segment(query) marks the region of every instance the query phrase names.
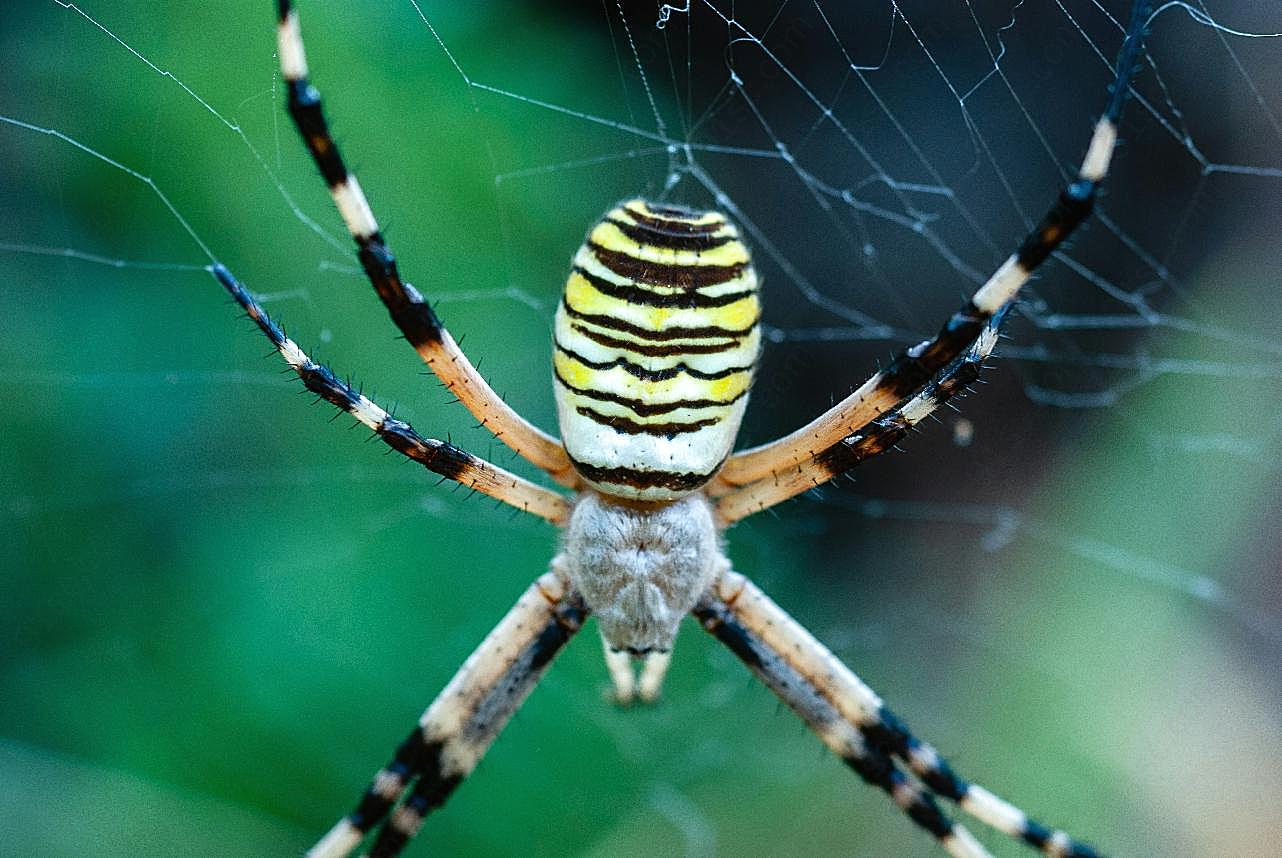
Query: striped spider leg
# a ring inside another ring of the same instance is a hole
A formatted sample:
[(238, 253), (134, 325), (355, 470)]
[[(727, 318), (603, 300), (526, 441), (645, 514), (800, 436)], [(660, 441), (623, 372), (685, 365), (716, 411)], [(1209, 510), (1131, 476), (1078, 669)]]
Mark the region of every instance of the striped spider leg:
[[(425, 713), (386, 767), (379, 772), (354, 812), (341, 820), (308, 854), (316, 856), (347, 856), (375, 826), (385, 822), (370, 855), (385, 856), (399, 854), (430, 811), (443, 804), (455, 787), (466, 777), (543, 675), (553, 658), (581, 627), (588, 611), (554, 562), (552, 571), (540, 577), (472, 654)], [(444, 442), (425, 438), (306, 355), (263, 310), (238, 280), (222, 265), (214, 265), (211, 272), (262, 331), (309, 390), (356, 418), (389, 446), (434, 472), (560, 526), (567, 520), (571, 504), (559, 494), (524, 480)]]
[[(1057, 858), (1090, 858), (1098, 855), (1092, 848), (1042, 824), (983, 787), (963, 781), (932, 747), (916, 739), (875, 693), (808, 632), (741, 574), (726, 572), (692, 612), (704, 628), (729, 647), (780, 699), (797, 713), (817, 735), (865, 781), (885, 791), (914, 823), (931, 833), (949, 854), (962, 858), (979, 858), (990, 855), (973, 836), (941, 811), (935, 799), (943, 797), (957, 804), (964, 812), (1006, 834)], [(1000, 327), (1010, 307), (999, 309), (967, 351), (918, 392), (824, 453), (824, 460), (836, 473), (846, 472), (895, 445), (924, 418), (973, 383), (998, 340)]]
[(211, 269), (214, 276), (267, 337), (308, 389), (349, 414), (368, 427), (388, 446), (437, 474), (555, 524), (561, 524), (568, 518), (570, 503), (558, 493), (537, 485), (443, 441), (423, 438), (407, 423), (392, 416), (380, 406), (337, 378), (330, 369), (314, 361), (282, 331), (227, 268), (216, 263)]
[(360, 263), (397, 327), (447, 389), (500, 441), (563, 485), (573, 486), (578, 480), (559, 440), (535, 427), (502, 400), (470, 362), (422, 295), (399, 275), (397, 264), (355, 175), (348, 170), (324, 118), (319, 91), (310, 83), (297, 12), (289, 0), (278, 0), (278, 47), (281, 70), (288, 92), (288, 111), (327, 186), (336, 206), (357, 245)]
[(978, 378), (986, 360), (992, 353), (999, 339), (1001, 327), (1012, 307), (1009, 302), (994, 314), (967, 349), (948, 366), (909, 397), (797, 468), (793, 474), (801, 474), (812, 483), (806, 484), (798, 480), (760, 481), (720, 497), (716, 504), (719, 521), (729, 525), (783, 500), (763, 501), (761, 497), (774, 498), (783, 490), (791, 491), (790, 497), (851, 471), (863, 462), (893, 448), (923, 420), (951, 399), (966, 391)]
[(1016, 252), (1011, 255), (932, 339), (902, 350), (887, 368), (875, 374), (842, 401), (805, 426), (777, 440), (732, 455), (709, 488), (711, 494), (724, 496), (717, 509), (726, 524), (770, 507), (824, 483), (841, 473), (840, 458), (832, 453), (851, 434), (902, 399), (912, 395), (974, 342), (997, 312), (1012, 303), (1038, 267), (1090, 216), (1099, 190), (1106, 177), (1117, 140), (1119, 122), (1132, 76), (1140, 55), (1148, 12), (1147, 0), (1136, 0), (1114, 71), (1109, 101), (1096, 126), (1076, 179), (1065, 188), (1039, 224), (1026, 237)]
[(426, 816), (441, 805), (470, 772), (543, 675), (553, 659), (580, 628), (587, 614), (581, 598), (570, 589), (553, 563), (553, 570), (540, 577), (482, 642), (425, 712), (388, 764), (377, 773), (354, 811), (342, 819), (307, 854), (309, 858), (341, 858), (350, 854), (377, 825), (383, 825), (369, 853), (371, 858), (388, 858), (399, 853), (418, 830)]
[(866, 782), (885, 791), (912, 821), (932, 835), (953, 858), (990, 858), (990, 854), (965, 827), (952, 821), (939, 807), (935, 797), (944, 796), (974, 818), (1055, 858), (1099, 858), (1096, 850), (1042, 824), (988, 790), (960, 779), (934, 748), (916, 739), (899, 719), (885, 707), (880, 698), (822, 644), (742, 575), (731, 572), (722, 575), (692, 612), (705, 629), (724, 644), (817, 734), (821, 740)]
[[(1096, 128), (1076, 181), (1068, 186), (1036, 229), (933, 340), (907, 350), (839, 405), (794, 434), (731, 458), (710, 492), (721, 495), (715, 502), (719, 521), (725, 526), (825, 482), (888, 449), (941, 404), (975, 380), (984, 359), (992, 352), (1003, 320), (1032, 272), (1087, 218), (1109, 167), (1132, 70), (1139, 57), (1148, 11), (1146, 0), (1136, 0), (1117, 63), (1110, 101)], [(916, 739), (882, 703), (881, 699), (807, 631), (741, 575), (725, 573), (692, 612), (707, 630), (724, 643), (866, 781), (885, 790), (915, 823), (930, 832), (951, 855), (966, 858), (989, 855), (982, 845), (940, 811), (934, 797), (946, 797), (969, 815), (1051, 856), (1096, 857), (1094, 849), (1029, 818), (1024, 812), (985, 789), (960, 779), (934, 749)], [(848, 435), (849, 427), (862, 420), (865, 425)], [(911, 781), (893, 760), (911, 772)]]

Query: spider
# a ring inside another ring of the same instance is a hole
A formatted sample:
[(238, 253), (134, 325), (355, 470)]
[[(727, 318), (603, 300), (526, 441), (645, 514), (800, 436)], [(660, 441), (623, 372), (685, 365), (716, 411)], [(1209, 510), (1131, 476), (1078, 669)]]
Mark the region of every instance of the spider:
[(573, 495), (539, 486), (445, 442), (424, 437), (303, 353), (224, 265), (210, 269), (309, 389), (354, 417), (393, 449), (440, 475), (562, 528), (561, 550), (439, 694), (357, 803), (307, 854), (319, 858), (349, 855), (377, 828), (370, 855), (395, 856), (470, 772), (588, 615), (596, 615), (614, 695), (619, 702), (655, 700), (660, 691), (678, 624), (688, 613), (728, 648), (864, 781), (884, 791), (908, 818), (956, 858), (977, 858), (990, 854), (970, 832), (942, 811), (941, 797), (972, 817), (1051, 856), (1094, 856), (1094, 849), (1035, 821), (1007, 801), (960, 777), (932, 746), (917, 739), (869, 687), (750, 581), (733, 570), (719, 543), (725, 527), (828, 481), (891, 447), (934, 409), (971, 385), (996, 343), (1002, 322), (1033, 271), (1087, 219), (1109, 166), (1133, 69), (1140, 58), (1148, 8), (1145, 0), (1134, 2), (1105, 110), (1096, 123), (1080, 170), (1032, 232), (934, 338), (911, 347), (827, 412), (789, 435), (753, 449), (731, 453), (761, 347), (756, 273), (737, 229), (723, 214), (634, 199), (616, 205), (592, 229), (576, 256), (556, 314), (553, 365), (560, 438), (544, 433), (517, 414), (483, 380), (421, 294), (403, 279), (356, 178), (345, 165), (324, 120), (319, 94), (309, 80), (297, 14), (289, 0), (278, 0), (279, 55), (291, 115), (356, 244), (360, 263), (395, 324), (438, 378), (493, 435)]

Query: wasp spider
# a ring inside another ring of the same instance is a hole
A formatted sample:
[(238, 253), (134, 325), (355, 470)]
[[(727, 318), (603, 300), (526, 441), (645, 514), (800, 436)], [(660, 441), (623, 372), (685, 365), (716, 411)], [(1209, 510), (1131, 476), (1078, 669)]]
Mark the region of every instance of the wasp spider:
[(609, 211), (579, 248), (556, 315), (553, 364), (561, 438), (544, 433), (509, 408), (483, 380), (418, 291), (404, 281), (354, 175), (346, 167), (325, 124), (317, 90), (309, 82), (297, 15), (287, 0), (279, 0), (279, 51), (291, 115), (357, 245), (359, 261), (394, 322), (435, 374), (492, 434), (573, 495), (536, 485), (442, 441), (426, 438), (309, 358), (270, 318), (224, 266), (211, 269), (310, 390), (357, 418), (391, 447), (432, 471), (563, 528), (562, 551), (464, 664), (367, 788), (357, 807), (316, 844), (311, 856), (348, 856), (377, 827), (372, 856), (395, 856), (468, 774), (588, 614), (596, 614), (616, 698), (651, 700), (659, 693), (679, 621), (688, 613), (734, 653), (866, 782), (879, 788), (951, 855), (975, 858), (989, 854), (970, 832), (945, 814), (937, 800), (946, 799), (970, 816), (1053, 857), (1097, 854), (957, 774), (931, 746), (917, 739), (870, 688), (752, 583), (733, 571), (718, 541), (723, 528), (829, 480), (893, 445), (934, 409), (970, 384), (995, 345), (1000, 325), (1030, 274), (1087, 218), (1110, 162), (1131, 73), (1141, 54), (1147, 3), (1135, 1), (1104, 114), (1096, 123), (1080, 172), (1021, 245), (931, 340), (911, 347), (830, 410), (784, 438), (750, 450), (730, 453), (752, 381), (760, 343), (757, 276), (736, 227), (720, 214), (630, 199)]

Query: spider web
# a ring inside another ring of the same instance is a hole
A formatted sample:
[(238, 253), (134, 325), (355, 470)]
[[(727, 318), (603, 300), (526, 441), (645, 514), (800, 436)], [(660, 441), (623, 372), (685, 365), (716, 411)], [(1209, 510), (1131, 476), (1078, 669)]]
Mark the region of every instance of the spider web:
[[(41, 779), (36, 813), (13, 800), (0, 815), (0, 837), (35, 854), (172, 854), (173, 850), (275, 854), (299, 849), (346, 806), (404, 728), (555, 548), (545, 527), (433, 486), (397, 460), (377, 458), (305, 408), (204, 270), (224, 261), (312, 353), (362, 377), (418, 427), (531, 476), (431, 386), (364, 284), (340, 225), (282, 110), (269, 9), (248, 0), (204, 10), (54, 0), (25, 7), (3, 39), (7, 85), (1, 93), (0, 380), (10, 404), (2, 425), (0, 769), (8, 780)], [(891, 457), (729, 533), (730, 557), (847, 660), (968, 775), (1118, 854), (1265, 855), (1282, 850), (1276, 730), (1282, 717), (1279, 498), (1282, 278), (1282, 17), (1273, 3), (1158, 3), (1105, 197), (1094, 220), (1039, 272), (980, 391)], [(336, 132), (404, 266), (498, 389), (540, 426), (554, 426), (547, 376), (548, 326), (571, 251), (609, 203), (633, 195), (726, 209), (746, 230), (765, 281), (767, 346), (741, 445), (775, 438), (844, 395), (901, 345), (925, 338), (1012, 250), (1076, 169), (1110, 83), (1126, 2), (768, 2), (447, 4), (410, 0), (384, 4), (303, 4), (310, 61)], [(938, 854), (876, 797), (860, 791), (730, 658), (687, 629), (662, 708), (622, 714), (597, 702), (603, 672), (591, 640), (572, 647), (478, 772), (424, 834), (440, 854)], [(988, 836), (996, 855), (1025, 854)]]

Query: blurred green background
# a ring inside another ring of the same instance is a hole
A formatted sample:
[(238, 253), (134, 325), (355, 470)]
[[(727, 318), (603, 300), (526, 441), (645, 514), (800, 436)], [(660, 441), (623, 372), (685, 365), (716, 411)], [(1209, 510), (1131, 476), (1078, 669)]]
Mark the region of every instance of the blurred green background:
[[(31, 856), (297, 855), (346, 810), (415, 718), (556, 549), (552, 529), (439, 485), (301, 397), (202, 267), (209, 261), (149, 183), (313, 354), (352, 374), (417, 426), (531, 476), (435, 387), (354, 268), (338, 219), (282, 111), (270, 3), (162, 4), (122, 0), (67, 9), (51, 1), (9, 10), (0, 38), (0, 114), (36, 127), (0, 124), (0, 529), (0, 853)], [(1282, 853), (1282, 726), (1279, 448), (1279, 179), (1262, 173), (1203, 175), (1186, 147), (1136, 109), (1107, 205), (1113, 228), (1091, 228), (1072, 253), (1111, 284), (1145, 293), (1169, 324), (1056, 332), (1016, 321), (1009, 355), (963, 408), (975, 438), (964, 450), (951, 416), (844, 484), (728, 532), (732, 560), (828, 643), (965, 774), (1116, 855), (1268, 856)], [(441, 301), (440, 312), (495, 386), (539, 426), (554, 427), (548, 367), (550, 317), (569, 257), (589, 223), (617, 198), (663, 192), (671, 166), (654, 142), (585, 117), (655, 129), (614, 3), (426, 3), (424, 11), (469, 78), (570, 112), (469, 87), (408, 2), (312, 3), (301, 9), (310, 58), (336, 130), (411, 280)], [(662, 704), (624, 712), (604, 702), (605, 674), (593, 629), (570, 647), (470, 780), (429, 824), (409, 855), (938, 855), (934, 845), (836, 761), (725, 652), (691, 625), (682, 634)], [(877, 79), (901, 120), (953, 189), (1004, 253), (1080, 154), (1108, 78), (1089, 45), (1111, 53), (1119, 36), (1073, 3), (1089, 44), (1060, 10), (1026, 10), (1004, 37), (1015, 103), (994, 83), (963, 100), (1005, 172), (985, 170), (958, 104), (900, 25), (887, 50), (888, 4), (830, 9), (832, 33), (808, 6), (743, 3), (741, 18), (904, 179), (902, 138), (861, 97), (839, 48), (903, 65)], [(785, 161), (701, 151), (699, 158), (757, 228), (773, 333), (744, 437), (754, 443), (791, 428), (857, 383), (908, 334), (926, 335), (972, 286), (960, 269), (899, 227), (826, 211)], [(627, 3), (628, 24), (673, 137), (768, 150), (774, 142), (723, 86), (731, 60), (772, 128), (821, 176), (881, 206), (886, 192), (805, 97), (707, 15), (654, 30), (654, 4)], [(1215, 162), (1282, 165), (1276, 125), (1282, 47), (1235, 40), (1231, 56), (1211, 32), (1170, 14), (1154, 25), (1153, 48), (1171, 103), (1149, 74), (1140, 86)], [(951, 82), (979, 82), (1013, 3), (982, 12), (987, 48), (967, 19), (904, 6)], [(1137, 315), (1056, 263), (1038, 285), (1034, 311)], [(998, 259), (935, 194), (917, 196), (945, 244), (981, 271)], [(1047, 408), (1037, 392), (1077, 385), (1085, 408)], [(1267, 4), (1238, 4), (1242, 28), (1269, 29)], [(706, 205), (710, 193), (684, 174), (669, 197)], [(1171, 276), (1158, 278), (1118, 233), (1152, 249)], [(895, 335), (867, 337), (858, 313), (885, 322)], [(144, 181), (41, 129), (52, 129), (131, 170)], [(760, 236), (790, 253), (791, 271), (762, 248)], [(1025, 851), (979, 830), (1000, 856)]]

